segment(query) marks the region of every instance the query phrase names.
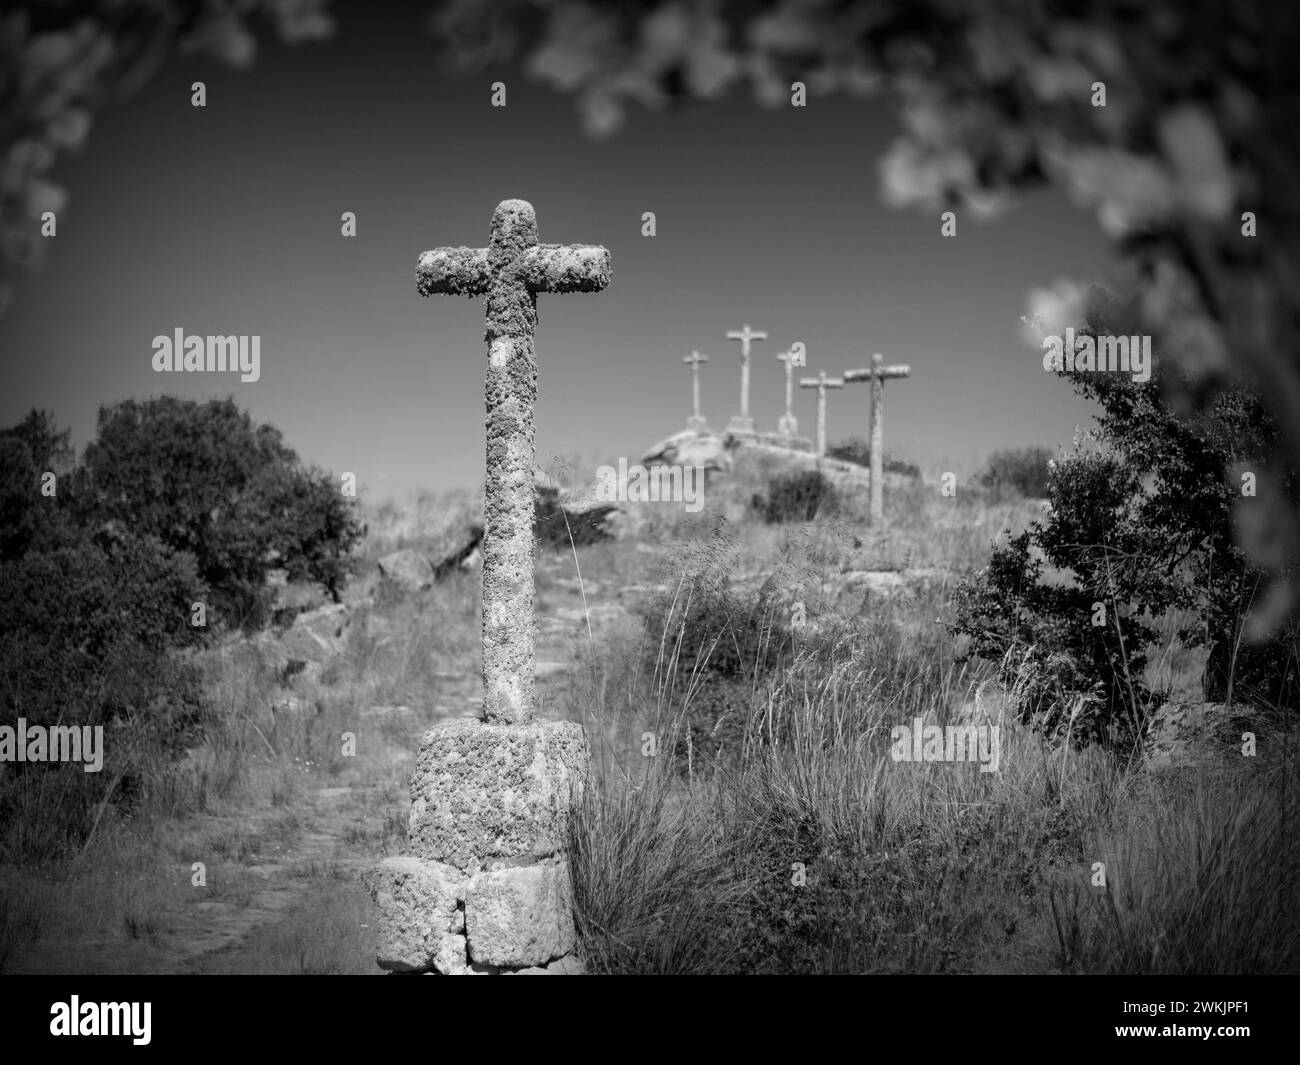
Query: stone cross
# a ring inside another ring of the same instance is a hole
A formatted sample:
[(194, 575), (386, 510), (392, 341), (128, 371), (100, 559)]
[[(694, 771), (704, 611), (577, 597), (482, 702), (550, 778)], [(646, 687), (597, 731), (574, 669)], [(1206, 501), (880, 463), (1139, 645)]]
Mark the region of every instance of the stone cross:
[(422, 254), (416, 270), (417, 288), (421, 295), (444, 294), (486, 297), (487, 370), (486, 375), (486, 465), (483, 558), (482, 620), (485, 722), (496, 724), (523, 724), (532, 719), (534, 683), (534, 404), (537, 392), (537, 365), (534, 346), (538, 293), (595, 292), (608, 286), (611, 270), (609, 251), (602, 246), (539, 244), (535, 208), (524, 200), (501, 201), (493, 215), (487, 248), (441, 247)]
[(767, 340), (766, 332), (752, 330), (747, 323), (739, 330), (733, 330), (726, 333), (726, 339), (739, 341), (741, 345), (742, 366), (740, 414), (732, 418), (728, 429), (733, 432), (749, 434), (754, 433), (754, 422), (749, 416), (750, 357), (752, 340)]
[(797, 436), (798, 425), (796, 417), (793, 412), (793, 381), (794, 355), (790, 350), (779, 354), (775, 357), (785, 364), (785, 413), (778, 421), (778, 431), (781, 437), (792, 438)]
[(818, 457), (824, 456), (826, 449), (826, 390), (843, 388), (845, 383), (843, 379), (829, 378), (823, 369), (817, 378), (800, 378), (800, 388), (817, 388), (818, 394), (816, 452)]
[(697, 351), (693, 351), (690, 355), (683, 357), (683, 362), (691, 365), (693, 378), (693, 415), (688, 421), (688, 427), (697, 430), (702, 430), (707, 424), (701, 413), (699, 370), (700, 364), (709, 361), (709, 356), (701, 354)]
[(888, 366), (883, 365), (883, 355), (874, 353), (871, 368), (845, 370), (844, 379), (851, 382), (869, 380), (871, 385), (870, 404), (870, 520), (873, 525), (880, 525), (883, 520), (883, 388), (885, 379), (909, 377), (911, 372), (910, 366), (905, 364)]

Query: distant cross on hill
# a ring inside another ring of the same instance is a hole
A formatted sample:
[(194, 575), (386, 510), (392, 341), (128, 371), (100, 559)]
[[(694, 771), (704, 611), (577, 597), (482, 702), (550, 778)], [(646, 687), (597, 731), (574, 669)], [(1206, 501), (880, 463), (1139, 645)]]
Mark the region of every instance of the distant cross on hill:
[(845, 383), (842, 379), (828, 377), (825, 370), (822, 370), (817, 378), (800, 378), (800, 388), (816, 388), (818, 393), (817, 406), (817, 420), (816, 453), (818, 457), (824, 457), (826, 450), (826, 389), (839, 389), (844, 387)]
[(785, 364), (785, 412), (779, 420), (778, 425), (778, 432), (781, 437), (787, 439), (792, 439), (797, 436), (798, 430), (797, 419), (793, 411), (793, 370), (796, 364), (796, 357), (793, 351), (786, 351), (778, 354), (776, 358)]
[(910, 366), (905, 364), (888, 366), (883, 365), (883, 355), (874, 353), (871, 368), (852, 369), (844, 372), (844, 381), (869, 381), (871, 389), (870, 398), (870, 522), (878, 527), (883, 521), (883, 389), (885, 379), (909, 377), (911, 373)]
[(740, 414), (732, 418), (728, 428), (730, 432), (751, 436), (754, 432), (754, 422), (749, 415), (750, 363), (751, 345), (753, 340), (767, 340), (767, 332), (752, 330), (747, 323), (741, 329), (727, 332), (727, 339), (739, 341), (741, 345), (742, 371), (741, 380)]
[(710, 360), (708, 356), (700, 353), (696, 350), (689, 355), (683, 357), (683, 362), (691, 365), (692, 373), (693, 415), (688, 419), (688, 428), (700, 431), (706, 427), (706, 422), (701, 413), (701, 404), (699, 370), (701, 364)]

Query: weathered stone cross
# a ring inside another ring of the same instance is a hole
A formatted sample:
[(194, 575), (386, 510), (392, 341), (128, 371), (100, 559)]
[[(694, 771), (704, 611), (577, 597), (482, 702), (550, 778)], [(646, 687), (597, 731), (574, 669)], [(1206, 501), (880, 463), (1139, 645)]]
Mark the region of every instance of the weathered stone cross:
[(784, 438), (793, 438), (797, 436), (798, 423), (793, 411), (793, 369), (795, 365), (795, 357), (791, 350), (777, 354), (776, 358), (785, 364), (786, 377), (785, 388), (785, 413), (778, 421), (778, 433)]
[(817, 388), (818, 394), (816, 448), (816, 453), (819, 457), (824, 456), (826, 449), (826, 390), (843, 388), (845, 384), (844, 380), (835, 378), (829, 378), (823, 369), (817, 378), (800, 378), (800, 388)]
[(883, 385), (885, 379), (908, 377), (911, 372), (909, 364), (883, 366), (883, 356), (878, 353), (872, 355), (871, 368), (845, 370), (844, 379), (849, 382), (869, 380), (871, 385), (870, 404), (870, 520), (873, 525), (880, 525), (883, 519)]
[(610, 282), (610, 253), (602, 246), (539, 244), (535, 209), (524, 200), (505, 200), (494, 211), (488, 248), (444, 247), (423, 253), (417, 267), (417, 289), (421, 295), (444, 294), (486, 297), (487, 370), (486, 374), (487, 448), (483, 550), (482, 618), (485, 721), (498, 724), (521, 724), (530, 721), (534, 707), (534, 407), (537, 391), (537, 365), (534, 346), (538, 293), (589, 292), (602, 290)]
[(732, 418), (728, 431), (745, 434), (754, 434), (754, 422), (749, 416), (750, 357), (752, 340), (767, 340), (766, 332), (752, 330), (747, 323), (739, 330), (733, 330), (726, 333), (727, 339), (740, 341), (741, 345), (742, 365), (740, 414)]
[(683, 362), (691, 365), (693, 377), (693, 415), (688, 421), (688, 427), (697, 431), (702, 429), (706, 426), (706, 422), (701, 413), (699, 369), (701, 363), (709, 361), (709, 356), (701, 354), (696, 350), (689, 355), (683, 357)]

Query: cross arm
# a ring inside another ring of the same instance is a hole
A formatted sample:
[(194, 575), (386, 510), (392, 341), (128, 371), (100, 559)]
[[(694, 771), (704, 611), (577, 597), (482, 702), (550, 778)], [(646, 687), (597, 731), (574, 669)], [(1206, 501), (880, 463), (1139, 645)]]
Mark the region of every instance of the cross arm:
[(844, 380), (851, 382), (869, 380), (873, 377), (877, 376), (883, 379), (911, 376), (910, 364), (897, 365), (852, 369), (845, 370), (843, 374)]
[(611, 277), (611, 258), (607, 248), (595, 245), (569, 245), (539, 244), (529, 249), (523, 257), (523, 272), (527, 285), (534, 291), (555, 293), (600, 291), (609, 284)]
[(417, 289), (420, 295), (445, 294), (473, 296), (482, 295), (487, 292), (490, 280), (488, 265), (488, 250), (484, 248), (444, 247), (424, 252), (418, 262), (416, 272)]

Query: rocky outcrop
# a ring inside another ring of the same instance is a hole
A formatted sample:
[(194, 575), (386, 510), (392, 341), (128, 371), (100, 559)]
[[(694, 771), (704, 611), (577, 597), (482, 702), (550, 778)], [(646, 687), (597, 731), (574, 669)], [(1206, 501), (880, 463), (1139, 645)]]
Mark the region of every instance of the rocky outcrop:
[(643, 454), (640, 462), (647, 467), (658, 465), (703, 467), (708, 471), (731, 471), (732, 459), (723, 437), (709, 432), (699, 432), (687, 429), (674, 434), (656, 443)]
[(350, 622), (348, 606), (341, 604), (330, 604), (320, 608), (297, 615), (292, 624), (280, 637), (280, 644), (289, 661), (288, 673), (297, 672), (294, 663), (313, 663), (324, 664), (342, 652), (345, 644), (345, 634)]
[(411, 549), (406, 549), (389, 554), (379, 560), (378, 566), (381, 579), (393, 589), (408, 593), (423, 590), (432, 586), (435, 578), (435, 571), (433, 566), (425, 556)]

